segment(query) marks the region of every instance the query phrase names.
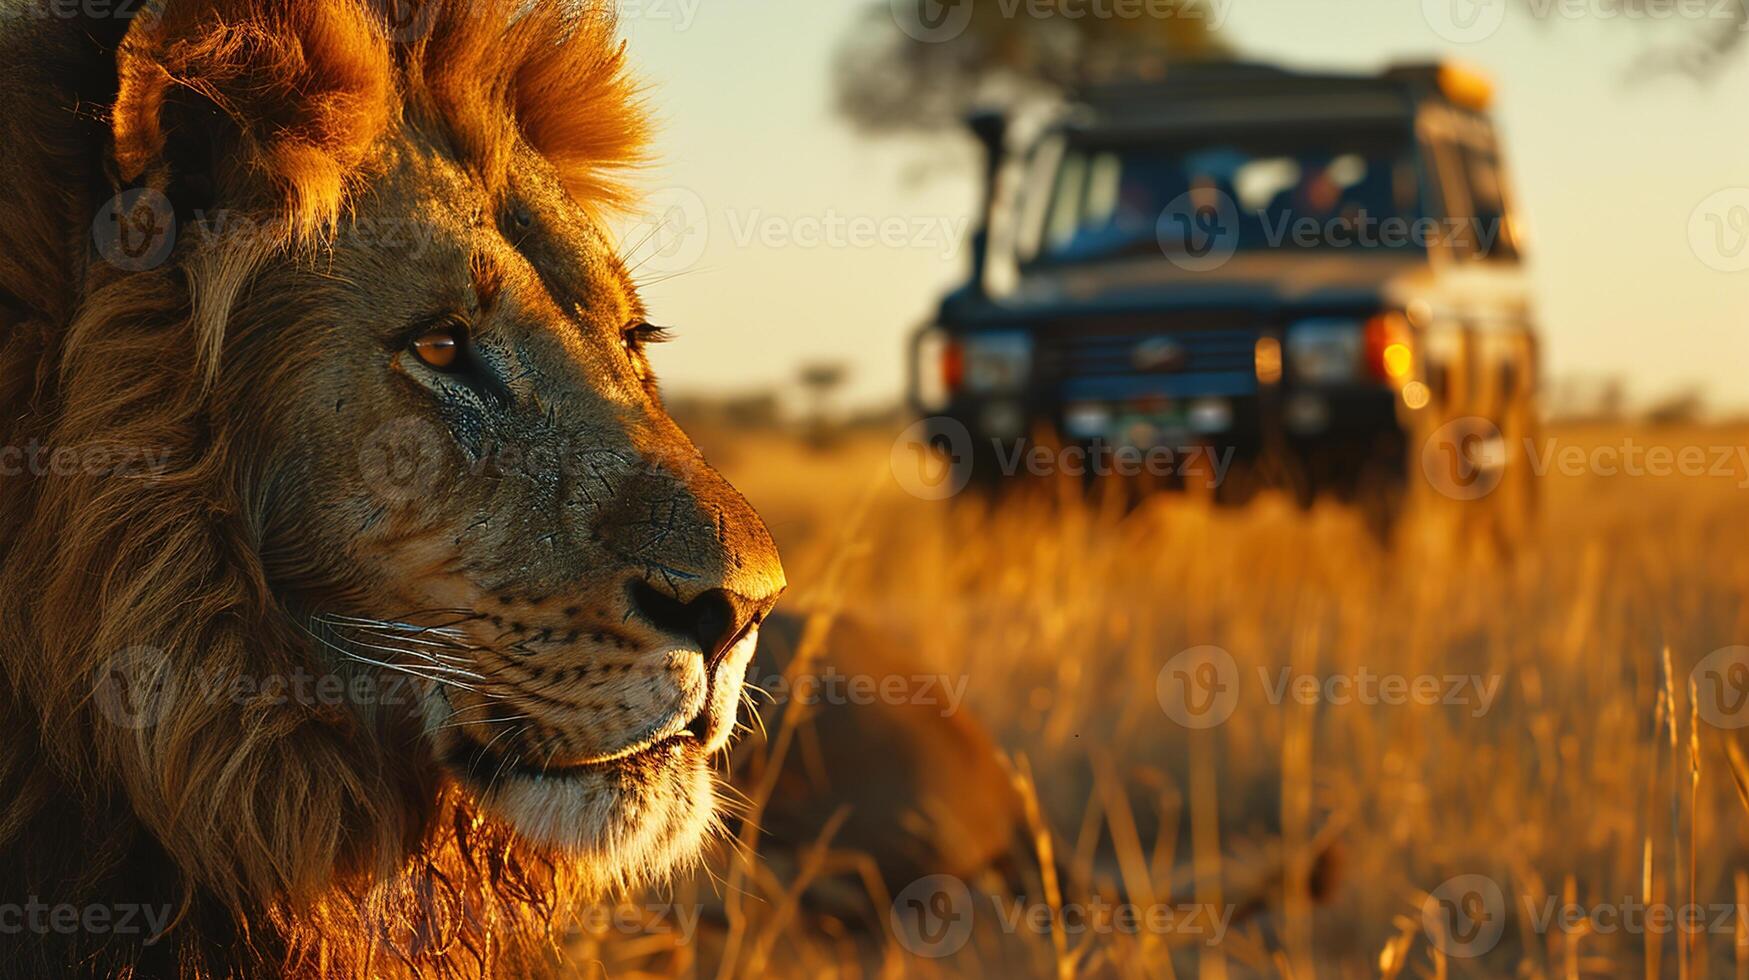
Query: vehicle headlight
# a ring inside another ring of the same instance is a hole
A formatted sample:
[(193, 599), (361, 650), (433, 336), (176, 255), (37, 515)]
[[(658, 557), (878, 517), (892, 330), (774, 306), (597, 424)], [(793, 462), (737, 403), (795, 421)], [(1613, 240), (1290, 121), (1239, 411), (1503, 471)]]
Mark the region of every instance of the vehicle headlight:
[(1368, 320), (1366, 326), (1366, 364), (1368, 372), (1374, 377), (1401, 389), (1410, 382), (1416, 372), (1416, 361), (1413, 338), (1408, 318), (1401, 314), (1392, 312), (1378, 315)]
[(962, 359), (963, 383), (965, 390), (975, 393), (1005, 392), (1021, 390), (1025, 385), (1031, 369), (1032, 341), (1028, 334), (1016, 332), (968, 334), (960, 340), (960, 355)]
[(1365, 325), (1359, 320), (1343, 318), (1319, 318), (1298, 322), (1287, 331), (1285, 344), (1288, 362), (1297, 380), (1315, 383), (1336, 383), (1352, 381), (1358, 376), (1365, 347)]

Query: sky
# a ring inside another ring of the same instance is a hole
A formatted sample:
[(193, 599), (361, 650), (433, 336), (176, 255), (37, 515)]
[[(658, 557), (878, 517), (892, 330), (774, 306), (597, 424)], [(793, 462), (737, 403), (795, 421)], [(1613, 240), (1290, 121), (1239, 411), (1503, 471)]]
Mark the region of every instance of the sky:
[[(851, 365), (848, 405), (891, 404), (903, 389), (906, 339), (965, 272), (964, 246), (976, 201), (975, 158), (968, 142), (948, 137), (929, 143), (859, 135), (832, 107), (833, 64), (851, 30), (897, 30), (882, 0), (619, 0), (632, 65), (645, 82), (658, 126), (652, 166), (639, 177), (647, 216), (669, 218), (665, 248), (640, 247), (650, 222), (628, 223), (622, 246), (636, 264), (655, 321), (673, 327), (677, 339), (655, 352), (668, 391), (720, 395), (785, 387), (805, 362), (834, 361)], [(1749, 0), (1660, 0), (1657, 20), (1611, 16), (1616, 0), (1205, 0), (1223, 39), (1243, 57), (1307, 68), (1375, 70), (1396, 62), (1452, 57), (1482, 68), (1496, 81), (1496, 118), (1530, 240), (1529, 265), (1551, 378), (1624, 376), (1640, 401), (1698, 386), (1717, 407), (1749, 408), (1749, 153), (1744, 94), (1749, 91), (1749, 43), (1708, 80), (1639, 71), (1645, 53), (1717, 29), (1723, 6)]]

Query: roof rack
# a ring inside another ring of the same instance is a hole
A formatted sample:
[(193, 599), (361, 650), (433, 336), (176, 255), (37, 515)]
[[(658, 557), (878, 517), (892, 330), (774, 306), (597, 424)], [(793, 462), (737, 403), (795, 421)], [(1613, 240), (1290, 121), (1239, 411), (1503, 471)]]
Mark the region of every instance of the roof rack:
[(1074, 100), (1101, 117), (1122, 117), (1152, 107), (1214, 99), (1228, 100), (1291, 94), (1335, 99), (1386, 95), (1414, 101), (1430, 96), (1439, 97), (1465, 109), (1484, 111), (1492, 100), (1492, 85), (1480, 71), (1449, 61), (1393, 65), (1381, 73), (1352, 73), (1298, 70), (1260, 62), (1184, 61), (1150, 76), (1097, 82), (1082, 89)]

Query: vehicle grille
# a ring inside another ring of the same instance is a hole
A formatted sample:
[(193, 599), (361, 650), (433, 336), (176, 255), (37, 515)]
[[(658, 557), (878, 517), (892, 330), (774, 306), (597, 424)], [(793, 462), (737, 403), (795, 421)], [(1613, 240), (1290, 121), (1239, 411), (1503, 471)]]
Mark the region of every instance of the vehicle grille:
[[(1188, 322), (1174, 318), (1172, 326), (1157, 321), (1052, 325), (1040, 331), (1036, 341), (1035, 362), (1040, 380), (1062, 386), (1065, 397), (1104, 397), (1238, 395), (1255, 392), (1254, 349), (1262, 331), (1254, 313), (1243, 318), (1200, 316)], [(1169, 341), (1179, 355), (1170, 366), (1151, 368), (1136, 363), (1137, 348), (1151, 341)]]

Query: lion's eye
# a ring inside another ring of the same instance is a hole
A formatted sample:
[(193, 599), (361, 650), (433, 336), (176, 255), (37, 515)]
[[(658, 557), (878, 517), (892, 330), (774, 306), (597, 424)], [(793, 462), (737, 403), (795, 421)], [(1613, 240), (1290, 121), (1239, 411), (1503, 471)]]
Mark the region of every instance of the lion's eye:
[(427, 331), (414, 339), (411, 344), (412, 351), (423, 363), (437, 370), (452, 371), (461, 367), (466, 346), (466, 334), (464, 329), (458, 326), (445, 326)]

